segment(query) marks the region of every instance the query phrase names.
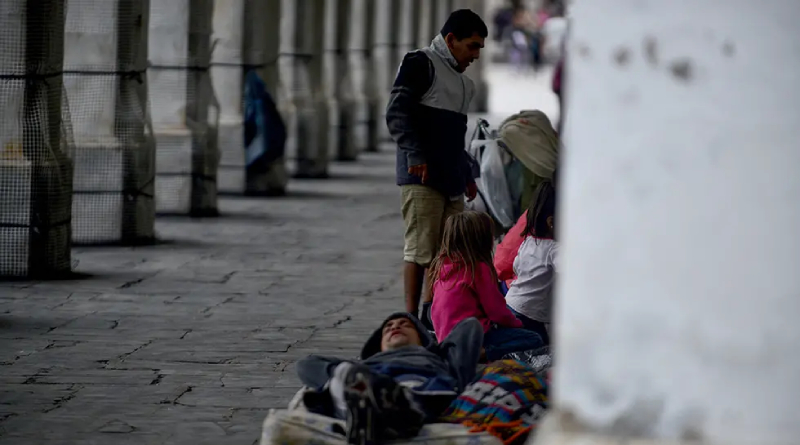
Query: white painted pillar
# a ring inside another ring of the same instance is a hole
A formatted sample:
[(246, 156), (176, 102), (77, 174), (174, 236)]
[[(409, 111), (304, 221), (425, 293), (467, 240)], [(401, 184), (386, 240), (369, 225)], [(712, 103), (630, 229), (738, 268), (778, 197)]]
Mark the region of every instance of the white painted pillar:
[(321, 56), (314, 49), (313, 33), (321, 33), (321, 29), (313, 29), (316, 4), (321, 0), (283, 0), (281, 5), (280, 44), (279, 66), (281, 83), (279, 104), (285, 119), (288, 133), (287, 150), (290, 171), (297, 177), (304, 178), (323, 177), (327, 175), (328, 161), (327, 147), (320, 146), (322, 125), (325, 121), (316, 102), (316, 94), (311, 72), (315, 57)]
[(64, 85), (69, 103), (71, 123), (74, 136), (74, 193), (72, 205), (72, 239), (76, 244), (104, 244), (108, 243), (135, 244), (152, 241), (155, 237), (155, 204), (154, 200), (155, 148), (147, 113), (147, 65), (149, 0), (67, 0), (66, 5), (66, 20), (64, 58)]
[(399, 11), (398, 39), (395, 57), (395, 62), (398, 67), (407, 53), (417, 49), (416, 41), (418, 34), (418, 29), (419, 23), (417, 19), (419, 9), (419, 1), (415, 0), (400, 0)]
[(65, 135), (66, 125), (62, 123), (63, 89), (62, 77), (65, 15), (64, 2), (56, 0), (5, 0), (0, 3), (0, 27), (3, 37), (3, 50), (0, 56), (0, 165), (0, 276), (42, 278), (70, 272), (70, 234), (73, 164), (64, 151), (71, 141)]
[(800, 92), (798, 88), (800, 4), (793, 0), (775, 0), (765, 5), (745, 0), (707, 0), (700, 2), (599, 0), (574, 3), (569, 50), (568, 112), (558, 224), (563, 246), (555, 322), (558, 363), (554, 373), (554, 416), (539, 431), (536, 444), (627, 444), (640, 437), (640, 444), (792, 444), (800, 438), (800, 353), (800, 293), (800, 174)]
[[(347, 38), (347, 76), (350, 80), (344, 84), (352, 87), (349, 99), (352, 103), (354, 118), (352, 136), (354, 148), (357, 153), (377, 150), (377, 129), (378, 103), (376, 83), (372, 67), (373, 54), (372, 47), (372, 39), (374, 0), (349, 0), (350, 6), (348, 17), (348, 24), (350, 28)], [(344, 89), (346, 95), (349, 90)]]
[[(282, 0), (245, 0), (245, 47), (244, 62), (247, 67), (255, 69), (265, 83), (268, 92), (279, 107), (279, 101), (280, 79), (278, 66), (281, 31), (281, 6)], [(245, 193), (249, 195), (266, 196), (285, 195), (288, 179), (285, 155), (267, 165), (267, 170), (263, 174), (256, 172), (248, 172), (246, 178)]]
[(349, 54), (348, 50), (350, 29), (357, 29), (358, 25), (350, 23), (351, 0), (325, 0), (325, 29), (324, 38), (323, 73), (324, 77), (323, 88), (328, 109), (328, 137), (331, 153), (335, 158), (341, 161), (355, 161), (359, 151), (354, 137), (355, 127), (355, 104), (353, 76), (348, 74), (348, 62)]
[(435, 17), (433, 25), (435, 32), (439, 33), (452, 12), (453, 12), (453, 0), (435, 0)]
[(396, 59), (399, 38), (400, 12), (400, 0), (383, 0), (379, 7), (374, 8), (374, 21), (372, 54), (373, 60), (373, 74), (376, 80), (376, 94), (378, 110), (377, 129), (377, 136), (378, 142), (387, 142), (391, 140), (386, 123), (386, 108), (391, 90), (399, 65)]
[(419, 0), (419, 6), (417, 10), (417, 20), (418, 24), (417, 29), (417, 48), (421, 48), (429, 46), (436, 35), (439, 29), (435, 26), (436, 22), (436, 0)]
[(220, 118), (218, 134), (218, 146), (220, 153), (220, 162), (218, 170), (218, 187), (220, 192), (233, 193), (244, 193), (246, 189), (246, 177), (244, 123), (244, 79), (247, 69), (244, 64), (244, 57), (246, 49), (245, 33), (246, 29), (246, 0), (214, 0), (212, 34), (211, 38), (213, 47), (210, 72), (213, 88), (217, 92), (220, 109)]
[(219, 107), (209, 75), (211, 56), (211, 34), (214, 0), (151, 0), (150, 15), (149, 57), (151, 64), (148, 72), (150, 104), (156, 142), (156, 210), (160, 213), (201, 215), (217, 215), (217, 171), (220, 156), (217, 141), (219, 118)]
[[(330, 160), (337, 156), (337, 144), (340, 134), (340, 119), (342, 113), (337, 104), (331, 104), (328, 99), (334, 96), (328, 95), (329, 90), (326, 85), (325, 59), (326, 49), (332, 42), (326, 41), (326, 14), (330, 0), (305, 0), (307, 9), (304, 14), (302, 39), (309, 41), (303, 45), (308, 46), (311, 57), (308, 61), (308, 69), (312, 103), (316, 112), (316, 147), (315, 162), (316, 166), (308, 177), (314, 178), (323, 178), (328, 176), (328, 167)], [(307, 176), (300, 173), (300, 177)]]
[[(218, 181), (220, 192), (254, 195), (279, 195), (285, 193), (286, 183), (285, 161), (283, 157), (267, 166), (266, 170), (245, 168), (244, 105), (245, 77), (250, 70), (256, 70), (264, 78), (264, 70), (276, 71), (277, 54), (279, 41), (280, 0), (215, 0), (212, 41), (214, 45), (211, 64), (211, 78), (220, 103), (220, 120), (219, 137), (220, 161)], [(277, 102), (277, 76), (273, 75), (267, 89)]]

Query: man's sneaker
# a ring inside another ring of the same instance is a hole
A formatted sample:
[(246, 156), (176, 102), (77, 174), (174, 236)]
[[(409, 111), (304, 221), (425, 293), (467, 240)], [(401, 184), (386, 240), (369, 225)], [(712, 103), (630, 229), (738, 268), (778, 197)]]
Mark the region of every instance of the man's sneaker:
[(420, 431), (424, 420), (424, 415), (409, 399), (404, 388), (388, 377), (372, 373), (364, 366), (353, 366), (346, 374), (344, 384), (344, 393), (347, 406), (347, 442), (352, 445), (377, 445), (388, 440), (413, 437)]

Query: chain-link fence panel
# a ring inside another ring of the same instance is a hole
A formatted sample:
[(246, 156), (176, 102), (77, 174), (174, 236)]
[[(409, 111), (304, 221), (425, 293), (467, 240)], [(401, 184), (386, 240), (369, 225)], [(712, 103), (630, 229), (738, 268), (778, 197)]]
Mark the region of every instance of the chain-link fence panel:
[(62, 122), (69, 119), (63, 93), (64, 3), (59, 0), (2, 0), (0, 4), (0, 40), (4, 49), (0, 53), (0, 276), (46, 278), (71, 271), (70, 234), (72, 187), (72, 164), (65, 154), (71, 147), (68, 129)]
[(67, 0), (64, 60), (64, 83), (68, 98), (75, 144), (72, 156), (75, 165), (73, 207), (73, 242), (83, 244), (100, 244), (111, 243), (134, 244), (154, 239), (155, 210), (154, 197), (155, 151), (147, 110), (147, 25), (149, 0)]
[(217, 170), (219, 163), (219, 152), (217, 144), (219, 120), (219, 104), (215, 95), (209, 73), (212, 49), (211, 40), (214, 0), (150, 0), (149, 49), (150, 66), (148, 70), (149, 91), (152, 119), (156, 143), (156, 209), (158, 213), (204, 216), (217, 214)]

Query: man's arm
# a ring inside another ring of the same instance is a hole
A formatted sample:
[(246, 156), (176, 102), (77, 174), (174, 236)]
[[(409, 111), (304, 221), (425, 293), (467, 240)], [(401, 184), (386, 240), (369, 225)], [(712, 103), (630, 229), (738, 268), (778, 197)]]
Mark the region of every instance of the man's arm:
[(420, 101), (430, 88), (433, 82), (433, 70), (430, 59), (421, 51), (409, 53), (405, 56), (394, 82), (386, 112), (386, 122), (391, 136), (398, 145), (398, 149), (404, 151), (407, 157), (409, 167), (427, 164), (425, 149), (421, 142), (418, 131), (411, 117), (415, 115)]
[(331, 377), (336, 366), (344, 361), (336, 358), (313, 355), (300, 360), (297, 365), (297, 370), (298, 376), (304, 385), (316, 390), (321, 390)]
[(458, 391), (462, 391), (475, 377), (477, 365), (481, 354), (484, 334), (482, 324), (475, 318), (468, 318), (458, 323), (440, 345), (442, 353), (459, 385)]

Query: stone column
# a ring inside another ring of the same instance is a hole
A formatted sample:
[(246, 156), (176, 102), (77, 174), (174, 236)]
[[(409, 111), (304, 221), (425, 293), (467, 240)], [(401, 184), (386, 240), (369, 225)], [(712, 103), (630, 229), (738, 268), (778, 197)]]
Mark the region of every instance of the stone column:
[(449, 16), (453, 11), (453, 0), (435, 0), (435, 19), (433, 25), (434, 29), (436, 33), (440, 32), (443, 26), (447, 20)]
[[(249, 70), (256, 70), (262, 75), (268, 64), (274, 70), (277, 54), (280, 0), (215, 0), (214, 7), (213, 32), (212, 36), (213, 48), (211, 67), (211, 76), (215, 91), (219, 97), (220, 109), (219, 147), (220, 151), (219, 190), (228, 193), (255, 195), (279, 195), (285, 192), (286, 176), (283, 158), (270, 164), (266, 170), (246, 168), (244, 129), (244, 81)], [(277, 77), (268, 90), (275, 100)], [(269, 45), (274, 46), (272, 54), (267, 55)], [(270, 42), (270, 31), (274, 33)]]
[(211, 40), (213, 47), (210, 74), (214, 91), (219, 92), (220, 117), (217, 142), (220, 154), (220, 163), (218, 169), (218, 187), (220, 192), (235, 193), (244, 193), (246, 189), (246, 174), (243, 101), (244, 79), (247, 68), (244, 63), (244, 56), (247, 45), (245, 38), (245, 24), (248, 19), (245, 14), (247, 0), (215, 0), (214, 4)]
[(378, 143), (392, 141), (386, 123), (386, 108), (392, 85), (400, 63), (396, 59), (400, 33), (400, 0), (384, 0), (374, 11), (373, 49), (372, 53), (373, 59), (373, 74), (376, 80), (376, 93), (378, 110), (377, 129)]
[(352, 137), (356, 152), (377, 151), (378, 101), (375, 77), (372, 72), (373, 58), (372, 44), (374, 27), (373, 18), (373, 11), (375, 7), (375, 2), (371, 0), (349, 0), (350, 6), (348, 17), (348, 24), (350, 28), (347, 41), (347, 76), (351, 79), (345, 84), (353, 87), (351, 98), (354, 116)]
[(399, 10), (398, 43), (395, 58), (396, 64), (399, 66), (406, 54), (417, 49), (417, 44), (418, 31), (420, 24), (418, 18), (420, 7), (420, 0), (400, 0)]
[(431, 42), (441, 28), (436, 26), (436, 20), (437, 0), (419, 0), (419, 6), (417, 10), (417, 20), (418, 24), (417, 29), (417, 47), (421, 48), (429, 46)]
[(321, 28), (313, 29), (320, 0), (283, 0), (281, 4), (280, 43), (280, 52), (278, 61), (281, 83), (279, 104), (286, 123), (288, 135), (287, 144), (287, 153), (290, 169), (295, 177), (306, 178), (323, 177), (327, 176), (328, 160), (327, 146), (320, 146), (322, 123), (327, 121), (326, 116), (322, 116), (314, 88), (319, 86), (315, 82), (318, 73), (312, 73), (319, 63), (320, 54), (315, 47), (314, 34), (320, 34)]
[[(282, 0), (246, 0), (245, 7), (245, 40), (246, 44), (245, 59), (246, 68), (254, 68), (265, 83), (267, 90), (275, 102), (279, 102), (280, 79), (278, 66), (281, 31), (281, 6)], [(252, 174), (248, 173), (246, 181), (246, 194), (251, 195), (272, 196), (285, 194), (288, 181), (288, 174), (286, 166), (286, 159), (285, 155), (268, 164), (265, 174)]]
[(155, 237), (155, 204), (154, 199), (155, 147), (147, 113), (147, 51), (149, 0), (68, 0), (65, 36), (64, 79), (75, 143), (74, 154), (74, 182), (72, 238), (75, 243), (88, 244), (108, 243), (135, 244), (152, 241)]
[(800, 410), (796, 409), (800, 383), (799, 265), (800, 261), (800, 174), (800, 109), (796, 75), (800, 70), (800, 53), (797, 48), (800, 8), (795, 0), (775, 0), (766, 8), (757, 2), (716, 0), (694, 3), (690, 10), (675, 2), (601, 0), (575, 3), (568, 54), (570, 70), (564, 158), (558, 221), (562, 255), (554, 324), (558, 361), (555, 370), (551, 418), (537, 431), (536, 444), (752, 444), (771, 445), (795, 443), (800, 435)]
[(156, 142), (156, 208), (159, 213), (184, 214), (204, 216), (217, 214), (217, 170), (219, 162), (217, 139), (219, 120), (219, 105), (215, 96), (209, 74), (211, 55), (211, 31), (213, 15), (213, 0), (151, 0), (149, 48), (150, 66), (148, 73), (150, 103)]
[(355, 123), (355, 106), (353, 76), (348, 75), (348, 41), (351, 27), (356, 28), (349, 21), (351, 0), (325, 0), (325, 29), (324, 38), (323, 73), (324, 77), (323, 88), (328, 110), (328, 138), (332, 154), (340, 161), (355, 161), (359, 151), (354, 137)]
[(68, 149), (67, 123), (62, 121), (62, 102), (63, 86), (62, 75), (65, 15), (64, 2), (59, 0), (5, 0), (0, 3), (0, 26), (3, 36), (3, 53), (0, 57), (0, 170), (0, 276), (13, 277), (50, 278), (70, 271), (72, 178), (72, 163), (64, 151)]

